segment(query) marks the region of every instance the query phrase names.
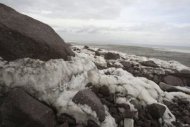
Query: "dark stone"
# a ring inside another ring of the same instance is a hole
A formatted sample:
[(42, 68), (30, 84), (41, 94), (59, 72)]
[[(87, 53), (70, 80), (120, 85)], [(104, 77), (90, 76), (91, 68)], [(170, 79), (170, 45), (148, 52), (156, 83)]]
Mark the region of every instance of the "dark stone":
[(107, 86), (101, 86), (99, 89), (99, 91), (102, 95), (107, 96), (111, 95), (110, 94), (109, 89)]
[(95, 51), (95, 55), (98, 56), (100, 56), (101, 55), (99, 51)]
[(105, 120), (105, 110), (103, 105), (100, 100), (91, 90), (87, 89), (83, 90), (82, 90), (77, 93), (73, 98), (73, 102), (77, 104), (88, 105), (90, 107), (91, 107), (92, 110), (95, 111), (98, 117), (101, 122)]
[(12, 89), (4, 101), (0, 108), (0, 112), (1, 120), (0, 126), (5, 127), (54, 127), (55, 125), (55, 117), (54, 112), (50, 108), (43, 104), (38, 101), (29, 95), (21, 89)]
[(68, 59), (68, 56), (73, 56), (74, 54), (70, 49), (69, 47), (62, 39), (51, 27), (32, 18), (22, 14), (7, 6), (0, 3), (0, 56), (4, 59), (9, 61), (10, 60), (14, 60), (19, 58), (23, 58), (27, 57), (36, 59), (45, 60), (62, 58), (66, 60)]
[(104, 58), (108, 60), (112, 59), (115, 60), (120, 58), (120, 55), (116, 53), (108, 52), (106, 54), (105, 52)]
[(74, 118), (71, 116), (67, 114), (64, 113), (60, 115), (60, 117), (59, 115), (57, 119), (58, 123), (65, 123), (66, 122), (70, 125), (76, 125), (76, 121), (75, 118)]
[(86, 49), (89, 49), (89, 46), (86, 45), (82, 48)]
[(133, 118), (131, 119), (135, 118), (135, 117), (137, 113), (137, 111), (124, 110), (126, 111), (123, 113), (123, 117), (126, 118)]
[(147, 106), (148, 111), (154, 119), (158, 119), (162, 117), (166, 109), (166, 107), (162, 105), (154, 103), (152, 104)]
[(172, 86), (162, 82), (159, 83), (160, 88), (164, 91), (171, 92), (175, 92), (180, 91), (178, 89)]
[(57, 127), (69, 127), (69, 124), (66, 122), (62, 124)]
[(184, 84), (182, 80), (178, 77), (170, 75), (166, 76), (165, 76), (163, 80), (164, 83), (175, 86), (184, 86)]
[(132, 63), (131, 63), (128, 61), (123, 61), (119, 62), (124, 66), (124, 69), (127, 69), (132, 67)]
[(92, 120), (88, 120), (87, 123), (87, 127), (100, 127), (97, 123)]
[(157, 68), (155, 67), (159, 67), (154, 61), (150, 60), (141, 62), (140, 61), (141, 65), (146, 66), (153, 67)]

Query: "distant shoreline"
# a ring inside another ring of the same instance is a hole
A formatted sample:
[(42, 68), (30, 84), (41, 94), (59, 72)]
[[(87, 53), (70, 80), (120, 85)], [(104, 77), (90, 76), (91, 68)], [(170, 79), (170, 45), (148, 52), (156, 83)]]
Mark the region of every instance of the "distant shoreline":
[(138, 45), (140, 46), (134, 45), (120, 45), (104, 44), (106, 45), (100, 44), (96, 44), (98, 45), (91, 43), (93, 44), (87, 44), (83, 43), (83, 44), (76, 43), (72, 43), (70, 44), (79, 45), (87, 45), (93, 47), (101, 48), (109, 50), (114, 50), (126, 53), (130, 55), (144, 56), (147, 57), (152, 58), (156, 58), (168, 61), (173, 60), (177, 61), (189, 67), (190, 67), (190, 47), (182, 47), (176, 48), (176, 46), (171, 47), (165, 46), (167, 47), (162, 46), (158, 47), (159, 46), (149, 46), (143, 45), (145, 46)]

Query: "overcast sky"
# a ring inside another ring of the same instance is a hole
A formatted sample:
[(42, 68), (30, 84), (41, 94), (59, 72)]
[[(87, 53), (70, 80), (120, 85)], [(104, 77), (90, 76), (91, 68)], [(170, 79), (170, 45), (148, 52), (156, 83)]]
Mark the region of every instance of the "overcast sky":
[(190, 46), (190, 0), (0, 0), (0, 2), (12, 7), (21, 12), (44, 22), (51, 26), (62, 36), (65, 41), (89, 42), (98, 43), (113, 43), (118, 44), (137, 43), (144, 44), (179, 45), (183, 45)]

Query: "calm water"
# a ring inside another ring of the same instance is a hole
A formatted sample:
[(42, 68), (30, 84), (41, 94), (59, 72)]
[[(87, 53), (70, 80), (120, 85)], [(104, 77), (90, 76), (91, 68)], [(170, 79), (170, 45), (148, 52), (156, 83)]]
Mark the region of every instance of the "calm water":
[(151, 57), (169, 61), (170, 60), (174, 60), (178, 61), (183, 64), (190, 67), (190, 47), (175, 47), (157, 46), (153, 47), (153, 48), (149, 46), (145, 47), (137, 46), (115, 45), (92, 45), (90, 46), (96, 47), (113, 50), (124, 52), (128, 54), (131, 54), (141, 56)]

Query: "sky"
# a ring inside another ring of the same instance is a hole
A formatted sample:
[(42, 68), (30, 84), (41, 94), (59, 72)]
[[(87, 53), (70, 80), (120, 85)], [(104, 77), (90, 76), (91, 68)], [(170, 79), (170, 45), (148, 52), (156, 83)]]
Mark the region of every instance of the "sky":
[(186, 46), (190, 47), (190, 0), (0, 0), (0, 3), (3, 3), (11, 7), (24, 14), (26, 14), (32, 17), (50, 25), (66, 42), (90, 43), (109, 44), (136, 44), (167, 45)]

